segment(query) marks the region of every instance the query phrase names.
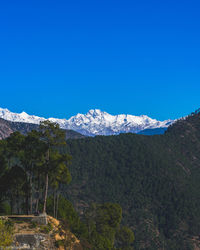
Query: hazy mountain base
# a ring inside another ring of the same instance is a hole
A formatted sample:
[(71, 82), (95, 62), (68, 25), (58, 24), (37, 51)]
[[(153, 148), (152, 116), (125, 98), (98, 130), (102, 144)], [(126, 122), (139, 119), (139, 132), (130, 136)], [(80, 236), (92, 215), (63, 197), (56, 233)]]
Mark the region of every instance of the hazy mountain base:
[(118, 203), (122, 206), (124, 213), (124, 223), (128, 224), (135, 232), (135, 249), (191, 249), (199, 247), (200, 219), (200, 196), (199, 198), (200, 187), (200, 113), (190, 115), (187, 119), (179, 121), (168, 129), (164, 135), (148, 136), (132, 134), (122, 134), (118, 136), (111, 136), (107, 137), (101, 136), (70, 141), (68, 149), (73, 158), (71, 169), (72, 179), (72, 183), (66, 190), (66, 194), (80, 211), (87, 207), (90, 202), (98, 202), (100, 203), (109, 201)]
[(168, 128), (157, 128), (155, 129), (146, 129), (139, 132), (136, 134), (149, 135), (157, 135), (164, 134), (167, 129)]

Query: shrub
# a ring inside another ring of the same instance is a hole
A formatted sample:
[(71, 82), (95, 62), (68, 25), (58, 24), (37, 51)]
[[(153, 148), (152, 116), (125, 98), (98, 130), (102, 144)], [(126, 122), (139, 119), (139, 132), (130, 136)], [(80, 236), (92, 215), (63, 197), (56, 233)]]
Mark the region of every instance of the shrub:
[(8, 247), (12, 244), (13, 240), (13, 227), (12, 223), (8, 222), (10, 221), (5, 221), (1, 219), (0, 220), (0, 248), (4, 248), (3, 249)]
[(51, 224), (52, 223), (48, 223), (48, 225), (46, 225), (40, 226), (40, 232), (45, 233), (47, 234), (51, 232), (53, 228)]

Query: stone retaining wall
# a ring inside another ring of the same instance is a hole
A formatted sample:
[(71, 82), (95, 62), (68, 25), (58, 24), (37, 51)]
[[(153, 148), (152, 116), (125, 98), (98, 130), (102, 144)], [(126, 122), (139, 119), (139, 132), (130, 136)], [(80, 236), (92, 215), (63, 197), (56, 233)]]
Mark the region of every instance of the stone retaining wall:
[(27, 215), (21, 216), (23, 215), (17, 215), (7, 216), (7, 218), (19, 221), (31, 222), (35, 222), (41, 225), (47, 225), (48, 223), (47, 219), (47, 215), (45, 214), (41, 214), (38, 216), (29, 215), (25, 216)]

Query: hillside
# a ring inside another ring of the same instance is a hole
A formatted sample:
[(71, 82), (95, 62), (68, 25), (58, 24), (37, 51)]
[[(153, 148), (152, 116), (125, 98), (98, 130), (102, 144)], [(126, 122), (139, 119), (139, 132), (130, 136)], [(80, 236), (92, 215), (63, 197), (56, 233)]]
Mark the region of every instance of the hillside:
[(69, 140), (68, 145), (68, 151), (72, 156), (72, 165), (70, 169), (72, 176), (72, 182), (67, 190), (64, 188), (67, 197), (72, 201), (79, 211), (83, 210), (92, 202), (105, 202), (109, 201), (118, 203), (122, 206), (124, 213), (124, 223), (128, 224), (135, 232), (135, 249), (193, 249), (193, 247), (200, 249), (200, 242), (198, 238), (200, 231), (200, 146), (200, 113), (196, 112), (185, 119), (177, 122), (168, 128), (164, 135), (149, 136), (133, 134), (123, 134), (116, 136), (98, 136), (94, 138), (88, 138), (77, 140)]
[(157, 128), (153, 129), (146, 129), (139, 132), (138, 133), (138, 134), (147, 135), (155, 135), (164, 134), (167, 129), (168, 128)]
[[(52, 179), (61, 177), (59, 193), (63, 198), (59, 202), (58, 210), (62, 211), (60, 215), (64, 213), (67, 217), (66, 223), (71, 223), (70, 227), (75, 235), (93, 246), (101, 245), (96, 249), (112, 249), (115, 236), (119, 235), (117, 229), (122, 218), (122, 226), (131, 228), (135, 235), (130, 245), (137, 249), (168, 249), (177, 250), (200, 249), (200, 200), (199, 196), (200, 188), (200, 112), (197, 111), (186, 118), (178, 121), (168, 128), (164, 135), (156, 135), (150, 136), (134, 134), (121, 134), (117, 136), (105, 136), (87, 137), (75, 140), (68, 140), (67, 145), (61, 144), (54, 149), (54, 155), (59, 156), (59, 162), (66, 155), (66, 164), (55, 165), (52, 157), (52, 168), (49, 173)], [(40, 186), (40, 191), (44, 190), (45, 185), (44, 178), (45, 171), (41, 169), (41, 161), (46, 151), (42, 151), (43, 141), (35, 136), (33, 141), (27, 140), (31, 138), (16, 134), (1, 143), (1, 172), (2, 176), (1, 183), (1, 209), (3, 215), (8, 214), (7, 206), (12, 212), (20, 214), (29, 209), (30, 204), (23, 202), (31, 194), (25, 185), (29, 185), (25, 173), (24, 156), (26, 152), (28, 162), (33, 155), (33, 149), (37, 153), (38, 163), (34, 177), (34, 187)], [(69, 166), (73, 181), (67, 187), (62, 180), (64, 168), (67, 174)], [(55, 196), (48, 199), (48, 212), (53, 213), (52, 209), (55, 205)], [(72, 202), (79, 213), (81, 221), (74, 209), (71, 214), (67, 208), (72, 206), (64, 198)], [(5, 150), (12, 148), (13, 162), (9, 160), (10, 156)], [(70, 153), (72, 157), (72, 164), (68, 165), (68, 156), (64, 153)], [(116, 211), (117, 223), (112, 223), (113, 211)], [(52, 194), (54, 186), (54, 180), (49, 189), (49, 193)], [(13, 166), (7, 173), (6, 168), (11, 162)], [(65, 135), (60, 131), (63, 143), (65, 143)], [(121, 244), (116, 237), (117, 247)], [(38, 200), (34, 199), (34, 208)], [(129, 236), (133, 233), (128, 228)], [(9, 126), (4, 121), (3, 126)], [(44, 201), (44, 196), (39, 198)], [(91, 232), (91, 225), (94, 226)], [(33, 190), (35, 195), (37, 190)], [(17, 160), (20, 164), (16, 165)], [(42, 167), (45, 168), (45, 162)]]
[[(29, 132), (34, 129), (37, 130), (39, 125), (30, 123), (18, 122), (13, 122), (5, 120), (1, 118), (0, 119), (0, 139), (3, 139), (7, 137), (12, 133), (16, 131), (18, 131), (23, 134), (27, 134)], [(72, 138), (73, 139), (82, 138), (85, 137), (81, 134), (72, 130), (66, 130), (66, 139)]]

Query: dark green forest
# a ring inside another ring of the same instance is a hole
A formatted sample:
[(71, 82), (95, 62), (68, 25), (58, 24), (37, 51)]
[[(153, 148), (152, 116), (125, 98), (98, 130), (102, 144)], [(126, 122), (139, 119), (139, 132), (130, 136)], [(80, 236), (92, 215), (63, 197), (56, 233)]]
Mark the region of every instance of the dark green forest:
[(94, 138), (87, 138), (79, 140), (72, 140), (68, 141), (68, 152), (72, 157), (72, 165), (69, 167), (73, 180), (69, 186), (65, 188), (67, 198), (71, 200), (79, 211), (83, 211), (92, 202), (100, 203), (105, 202), (115, 202), (121, 205), (123, 212), (123, 223), (131, 227), (135, 234), (135, 249), (193, 249), (194, 244), (199, 244), (200, 224), (200, 114), (198, 110), (196, 112), (170, 126), (164, 135), (159, 135), (149, 136), (133, 134), (121, 134), (117, 136), (98, 136)]
[(199, 109), (187, 117), (179, 120), (168, 128), (164, 135), (153, 135), (121, 134), (117, 136), (98, 136), (66, 141), (62, 131), (54, 124), (42, 124), (41, 131), (33, 131), (24, 136), (16, 132), (6, 139), (1, 141), (0, 150), (0, 214), (11, 213), (32, 213), (38, 210), (46, 211), (56, 217), (63, 220), (64, 225), (72, 230), (81, 240), (84, 249), (173, 249), (181, 250), (192, 249), (200, 243), (200, 113)]

